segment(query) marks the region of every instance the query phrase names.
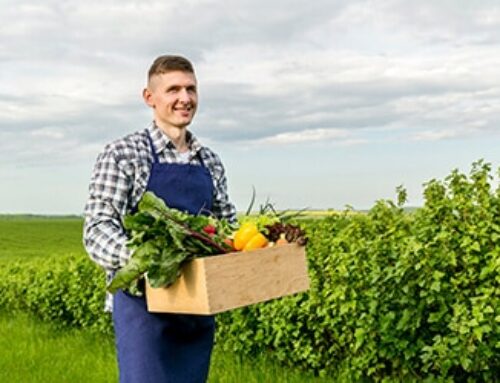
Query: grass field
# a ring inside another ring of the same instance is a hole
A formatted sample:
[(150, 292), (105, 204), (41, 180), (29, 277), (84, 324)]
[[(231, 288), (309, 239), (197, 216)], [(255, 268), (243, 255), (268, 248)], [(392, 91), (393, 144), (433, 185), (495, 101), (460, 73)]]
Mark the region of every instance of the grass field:
[(23, 216), (19, 217), (13, 216), (0, 216), (0, 259), (24, 259), (52, 254), (79, 253), (86, 254), (82, 244), (82, 230), (83, 220), (77, 217), (65, 218), (60, 218)]
[(112, 340), (108, 339), (100, 339), (95, 335), (79, 330), (56, 331), (50, 324), (38, 322), (23, 314), (9, 315), (3, 312), (0, 316), (0, 382), (55, 382), (117, 382), (117, 370), (115, 364), (115, 358)]
[[(117, 382), (118, 371), (116, 365), (113, 339), (104, 337), (82, 330), (56, 330), (50, 324), (37, 321), (23, 314), (10, 315), (6, 313), (0, 313), (0, 382), (47, 383), (102, 383)], [(297, 383), (301, 382), (322, 383), (328, 381), (303, 373), (279, 367), (267, 358), (262, 357), (251, 360), (241, 360), (237, 356), (225, 353), (216, 348), (213, 353), (209, 379), (209, 383), (263, 383), (267, 382), (278, 383)]]
[[(58, 331), (49, 323), (43, 323), (22, 313), (10, 313), (0, 310), (0, 382), (54, 383), (79, 382), (117, 382), (117, 371), (114, 346), (112, 337), (104, 338), (84, 330), (67, 329)], [(75, 253), (86, 257), (81, 241), (82, 219), (77, 217), (68, 218), (0, 216), (0, 263), (23, 259), (28, 260), (54, 254)], [(252, 359), (241, 359), (237, 356), (223, 352), (216, 347), (212, 359), (209, 382), (234, 383), (244, 382), (249, 383), (295, 383), (304, 382), (319, 383), (332, 381), (313, 377), (308, 374), (284, 368), (277, 364), (268, 355)]]

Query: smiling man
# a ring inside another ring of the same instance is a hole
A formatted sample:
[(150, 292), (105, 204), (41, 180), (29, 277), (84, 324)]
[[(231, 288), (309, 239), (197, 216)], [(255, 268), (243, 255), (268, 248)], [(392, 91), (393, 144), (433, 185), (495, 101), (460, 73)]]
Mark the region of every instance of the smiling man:
[[(211, 214), (233, 222), (237, 219), (234, 205), (229, 201), (224, 168), (218, 156), (208, 148), (202, 145), (187, 128), (195, 114), (198, 102), (197, 83), (192, 63), (180, 56), (167, 55), (158, 57), (153, 63), (148, 74), (147, 86), (143, 91), (144, 102), (153, 110), (153, 121), (147, 128), (108, 144), (98, 156), (91, 179), (88, 199), (85, 209), (84, 244), (91, 258), (106, 271), (107, 281), (111, 280), (115, 273), (128, 262), (131, 254), (126, 245), (128, 238), (122, 225), (123, 217), (134, 210), (145, 191), (152, 191), (169, 206), (193, 214)], [(148, 313), (144, 295), (133, 295), (129, 292), (120, 290), (114, 295), (107, 295), (105, 309), (112, 311), (121, 383), (178, 382), (203, 382), (207, 380), (214, 333), (214, 317), (207, 316)]]
[(155, 63), (151, 69), (149, 74), (148, 85), (143, 92), (144, 101), (153, 109), (155, 123), (172, 141), (176, 148), (180, 152), (186, 152), (188, 149), (185, 137), (186, 133), (186, 128), (191, 122), (196, 111), (198, 99), (197, 92), (197, 84), (194, 72), (190, 71), (188, 65), (184, 70), (177, 70), (165, 72), (161, 65), (165, 63), (166, 58), (160, 58)]

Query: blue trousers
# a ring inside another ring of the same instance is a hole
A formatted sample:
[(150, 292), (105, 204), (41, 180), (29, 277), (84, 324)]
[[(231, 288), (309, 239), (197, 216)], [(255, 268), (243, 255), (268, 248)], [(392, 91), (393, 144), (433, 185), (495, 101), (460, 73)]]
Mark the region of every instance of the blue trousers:
[(120, 379), (120, 383), (203, 383), (207, 380), (214, 337), (215, 321), (213, 316), (205, 316), (147, 312), (145, 297), (136, 297), (120, 290), (114, 296), (113, 317)]

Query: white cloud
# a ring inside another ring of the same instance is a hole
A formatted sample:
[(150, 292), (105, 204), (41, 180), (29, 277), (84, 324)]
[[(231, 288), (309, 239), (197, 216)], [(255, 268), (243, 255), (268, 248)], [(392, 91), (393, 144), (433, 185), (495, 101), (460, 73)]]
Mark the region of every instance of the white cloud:
[(478, 24), (488, 27), (496, 28), (500, 27), (500, 9), (497, 7), (492, 7), (490, 8), (482, 9), (477, 12), (475, 17)]
[(52, 139), (56, 140), (65, 138), (65, 134), (63, 130), (57, 127), (44, 127), (39, 129), (38, 129), (31, 132), (31, 136), (36, 138), (36, 137)]
[(457, 137), (458, 133), (456, 130), (445, 129), (443, 130), (426, 130), (416, 133), (411, 138), (416, 141), (435, 141), (444, 139), (453, 138)]
[[(7, 1), (0, 18), (0, 28), (5, 37), (0, 43), (0, 90), (0, 128), (5, 131), (39, 132), (50, 127), (84, 145), (99, 145), (115, 135), (142, 128), (148, 122), (149, 110), (143, 105), (140, 95), (148, 65), (156, 55), (170, 51), (181, 52), (194, 60), (200, 80), (201, 104), (194, 128), (211, 141), (232, 142), (272, 141), (289, 142), (297, 141), (316, 142), (324, 135), (340, 140), (339, 131), (354, 134), (353, 142), (368, 142), (376, 135), (383, 140), (384, 128), (398, 131), (402, 139), (412, 140), (416, 137), (454, 138), (467, 134), (479, 136), (498, 131), (500, 82), (498, 75), (500, 57), (495, 33), (500, 9), (494, 1), (456, 3), (451, 1), (409, 3), (393, 0), (378, 2), (319, 1), (312, 3), (301, 1), (264, 2), (247, 0), (228, 4), (215, 0), (178, 3), (103, 0), (83, 3), (75, 1), (42, 3), (26, 1)], [(16, 155), (2, 149), (2, 155)]]
[(313, 142), (327, 142), (332, 140), (335, 142), (342, 142), (351, 137), (348, 131), (339, 129), (326, 129), (320, 128), (318, 129), (306, 130), (294, 132), (287, 132), (274, 135), (260, 140), (261, 143), (268, 144), (291, 144)]

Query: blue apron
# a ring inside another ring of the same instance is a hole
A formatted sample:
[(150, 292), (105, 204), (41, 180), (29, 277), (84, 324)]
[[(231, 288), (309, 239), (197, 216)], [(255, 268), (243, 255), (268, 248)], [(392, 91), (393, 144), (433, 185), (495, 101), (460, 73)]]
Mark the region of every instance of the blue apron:
[[(120, 378), (120, 383), (201, 383), (207, 380), (214, 336), (215, 322), (213, 316), (206, 316), (147, 312), (145, 297), (136, 297), (120, 290), (114, 295), (113, 308), (113, 318)], [(201, 160), (201, 165), (160, 163), (148, 132), (148, 139), (153, 155), (153, 162), (150, 176), (146, 189), (153, 192), (165, 201), (168, 206), (194, 214), (212, 209), (213, 187), (211, 175)]]

